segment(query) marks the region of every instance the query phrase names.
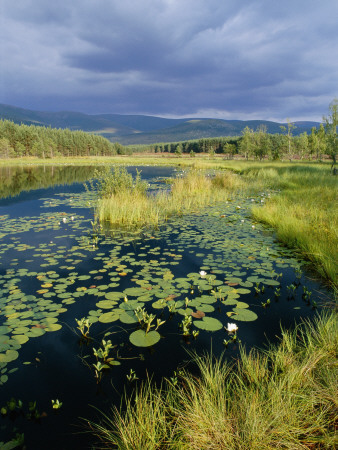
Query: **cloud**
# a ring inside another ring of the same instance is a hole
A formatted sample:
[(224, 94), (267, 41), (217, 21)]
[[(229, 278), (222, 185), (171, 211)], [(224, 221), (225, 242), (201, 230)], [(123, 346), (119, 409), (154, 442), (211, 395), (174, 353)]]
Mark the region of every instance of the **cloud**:
[(156, 114), (170, 116), (193, 116), (211, 114), (226, 118), (298, 119), (320, 119), (331, 100), (337, 95), (338, 61), (334, 57), (338, 43), (335, 18), (338, 12), (338, 3), (334, 0), (326, 0), (325, 4), (310, 0), (275, 2), (260, 0), (224, 1), (214, 0), (145, 0), (141, 2), (134, 0), (76, 0), (51, 3), (40, 0), (2, 0), (0, 36), (1, 41), (0, 102), (36, 109), (53, 110), (78, 110), (89, 113), (107, 112)]

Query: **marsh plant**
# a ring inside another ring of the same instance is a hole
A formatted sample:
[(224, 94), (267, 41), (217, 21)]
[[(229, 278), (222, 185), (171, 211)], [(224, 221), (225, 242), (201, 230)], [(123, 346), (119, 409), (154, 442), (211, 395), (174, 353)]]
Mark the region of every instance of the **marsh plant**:
[(133, 399), (127, 398), (124, 406), (119, 412), (115, 407), (112, 417), (104, 416), (102, 424), (91, 424), (91, 428), (106, 448), (132, 449), (139, 448), (150, 449), (171, 448), (195, 450), (221, 450), (228, 448), (241, 450), (254, 449), (306, 449), (337, 448), (338, 442), (336, 430), (338, 389), (337, 376), (338, 320), (335, 312), (317, 317), (314, 323), (308, 321), (298, 325), (294, 331), (283, 331), (279, 345), (271, 345), (265, 352), (254, 349), (248, 352), (241, 348), (241, 358), (235, 361), (215, 359), (210, 355), (194, 357), (200, 376), (184, 370), (179, 377), (176, 373), (169, 381), (165, 389), (157, 387), (148, 380), (139, 387)]
[(98, 180), (96, 190), (98, 197), (96, 212), (96, 217), (99, 223), (104, 223), (113, 228), (123, 228), (140, 230), (145, 227), (157, 228), (171, 217), (183, 215), (214, 202), (224, 200), (228, 187), (228, 180), (223, 183), (219, 180), (236, 177), (228, 172), (212, 177), (207, 175), (204, 171), (196, 170), (190, 170), (182, 176), (172, 180), (170, 192), (160, 192), (156, 195), (147, 195), (147, 183), (141, 180), (139, 171), (135, 179), (123, 168), (117, 168), (112, 172), (106, 173)]
[(256, 293), (256, 294), (260, 294), (264, 293), (265, 289), (265, 286), (264, 285), (260, 285), (259, 281), (258, 283), (257, 281), (256, 284), (254, 288)]
[[(141, 328), (145, 329), (145, 331), (146, 335), (150, 331), (152, 327), (155, 327), (155, 331), (162, 325), (166, 322), (158, 318), (157, 319), (155, 314), (148, 314), (145, 308), (138, 307), (138, 308), (134, 311), (137, 318), (141, 327)], [(152, 323), (156, 318), (156, 324), (156, 325)]]
[(56, 410), (59, 410), (62, 406), (64, 404), (57, 399), (55, 400), (51, 400), (52, 404), (52, 408)]
[(191, 332), (192, 322), (192, 316), (188, 315), (185, 315), (180, 325), (181, 328), (183, 333), (183, 336), (190, 336)]
[(128, 381), (129, 383), (130, 381), (130, 383), (135, 381), (139, 379), (136, 374), (136, 372), (132, 369), (131, 368), (129, 374), (126, 375), (126, 377)]
[(111, 354), (112, 349), (116, 348), (116, 345), (112, 344), (111, 340), (102, 339), (101, 346), (97, 349), (93, 347), (93, 353), (96, 359), (96, 363), (93, 363), (94, 371), (98, 384), (101, 380), (103, 374), (105, 370), (109, 370), (113, 366), (120, 365), (120, 362), (115, 359)]
[(303, 286), (303, 296), (302, 294), (303, 299), (309, 303), (310, 303), (311, 295), (312, 297), (312, 292), (310, 291), (309, 290), (306, 286)]
[(76, 322), (78, 326), (77, 327), (81, 334), (81, 337), (85, 339), (90, 339), (89, 334), (90, 326), (91, 328), (92, 324), (87, 318), (83, 318), (79, 319), (75, 319)]
[(289, 298), (294, 298), (295, 296), (295, 292), (297, 288), (297, 286), (293, 283), (291, 283), (291, 284), (287, 286), (287, 288), (289, 295), (288, 293)]

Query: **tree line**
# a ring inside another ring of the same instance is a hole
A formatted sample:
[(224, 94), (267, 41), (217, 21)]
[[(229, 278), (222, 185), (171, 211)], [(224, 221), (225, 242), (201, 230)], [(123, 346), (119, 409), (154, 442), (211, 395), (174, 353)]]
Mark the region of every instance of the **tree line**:
[(261, 126), (255, 131), (246, 126), (240, 137), (227, 137), (207, 138), (186, 141), (132, 146), (125, 147), (118, 143), (113, 143), (101, 136), (81, 131), (73, 131), (66, 129), (47, 128), (33, 125), (19, 125), (7, 120), (0, 120), (0, 157), (7, 158), (26, 156), (33, 156), (41, 158), (51, 158), (59, 156), (73, 157), (84, 156), (112, 156), (118, 154), (126, 154), (147, 152), (154, 153), (173, 153), (179, 156), (186, 152), (193, 156), (198, 153), (221, 154), (230, 159), (237, 155), (250, 159), (269, 159), (273, 160), (284, 159), (315, 159), (320, 160), (325, 156), (330, 157), (335, 165), (337, 154), (338, 99), (334, 99), (329, 106), (329, 115), (323, 117), (323, 122), (318, 129), (313, 127), (310, 134), (304, 132), (297, 136), (292, 135), (296, 125), (287, 120), (287, 126), (281, 128), (281, 134), (268, 134), (265, 125)]
[(254, 131), (248, 127), (244, 129), (241, 136), (233, 137), (228, 137), (208, 138), (195, 140), (176, 142), (134, 146), (129, 147), (133, 152), (168, 153), (174, 153), (179, 156), (183, 153), (189, 153), (192, 157), (197, 153), (221, 154), (230, 159), (237, 155), (250, 159), (257, 159), (261, 160), (267, 158), (272, 160), (285, 159), (313, 159), (320, 160), (325, 156), (330, 157), (335, 165), (337, 154), (338, 99), (336, 99), (329, 105), (329, 115), (323, 118), (323, 123), (320, 124), (319, 128), (313, 127), (310, 134), (304, 132), (297, 136), (292, 135), (296, 125), (288, 120), (286, 126), (281, 126), (281, 133), (277, 134), (269, 134), (264, 124)]
[(52, 158), (62, 156), (70, 157), (89, 156), (110, 156), (125, 153), (124, 147), (118, 143), (113, 143), (101, 136), (81, 131), (72, 131), (68, 129), (55, 129), (55, 128), (21, 124), (20, 125), (8, 120), (0, 120), (0, 157), (5, 158), (12, 158), (30, 156), (41, 158)]

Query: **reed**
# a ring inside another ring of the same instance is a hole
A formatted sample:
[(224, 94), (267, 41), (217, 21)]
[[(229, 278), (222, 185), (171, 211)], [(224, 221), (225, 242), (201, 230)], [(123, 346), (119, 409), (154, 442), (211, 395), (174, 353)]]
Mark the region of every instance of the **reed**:
[(237, 182), (239, 186), (238, 176), (230, 172), (224, 172), (213, 177), (209, 176), (204, 171), (191, 170), (184, 175), (173, 180), (170, 192), (161, 192), (154, 196), (147, 195), (140, 180), (141, 189), (137, 189), (137, 182), (132, 183), (128, 182), (121, 183), (113, 180), (122, 176), (126, 179), (125, 169), (114, 169), (114, 173), (105, 180), (99, 179), (99, 197), (96, 213), (97, 219), (102, 223), (107, 223), (112, 227), (123, 227), (129, 229), (141, 229), (147, 226), (157, 228), (172, 216), (186, 214), (214, 202), (224, 200)]
[(226, 448), (237, 450), (258, 449), (329, 449), (338, 447), (338, 439), (335, 429), (338, 411), (337, 364), (338, 324), (336, 312), (326, 312), (312, 322), (306, 321), (297, 326), (294, 331), (283, 330), (279, 345), (270, 346), (265, 350), (251, 350), (248, 354), (242, 347), (240, 359), (233, 364), (221, 359), (216, 360), (210, 355), (193, 357), (199, 371), (198, 377), (184, 370), (178, 385), (168, 383), (165, 390), (156, 388), (149, 380), (138, 389), (132, 400), (127, 400), (124, 407), (119, 411), (115, 409), (111, 418), (104, 417), (102, 424), (91, 424), (102, 443), (103, 448), (136, 449), (142, 448), (157, 449), (218, 450)]

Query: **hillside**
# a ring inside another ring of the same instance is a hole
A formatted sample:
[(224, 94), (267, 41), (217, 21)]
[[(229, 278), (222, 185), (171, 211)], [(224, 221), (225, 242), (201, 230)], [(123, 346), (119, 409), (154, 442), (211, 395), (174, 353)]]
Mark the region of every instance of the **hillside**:
[[(159, 142), (173, 142), (210, 137), (229, 136), (238, 136), (246, 126), (255, 130), (261, 125), (265, 125), (268, 132), (273, 134), (282, 132), (280, 126), (285, 124), (261, 120), (242, 121), (204, 118), (196, 119), (169, 119), (155, 116), (137, 115), (104, 114), (92, 115), (76, 112), (63, 111), (59, 112), (46, 112), (29, 110), (8, 105), (0, 104), (0, 119), (10, 120), (19, 124), (36, 125), (55, 128), (68, 128), (72, 130), (81, 130), (102, 135), (113, 142), (119, 142), (124, 145), (133, 144), (147, 144)], [(293, 134), (297, 135), (305, 131), (310, 133), (313, 126), (319, 127), (319, 122), (294, 122), (297, 128), (293, 130)]]

